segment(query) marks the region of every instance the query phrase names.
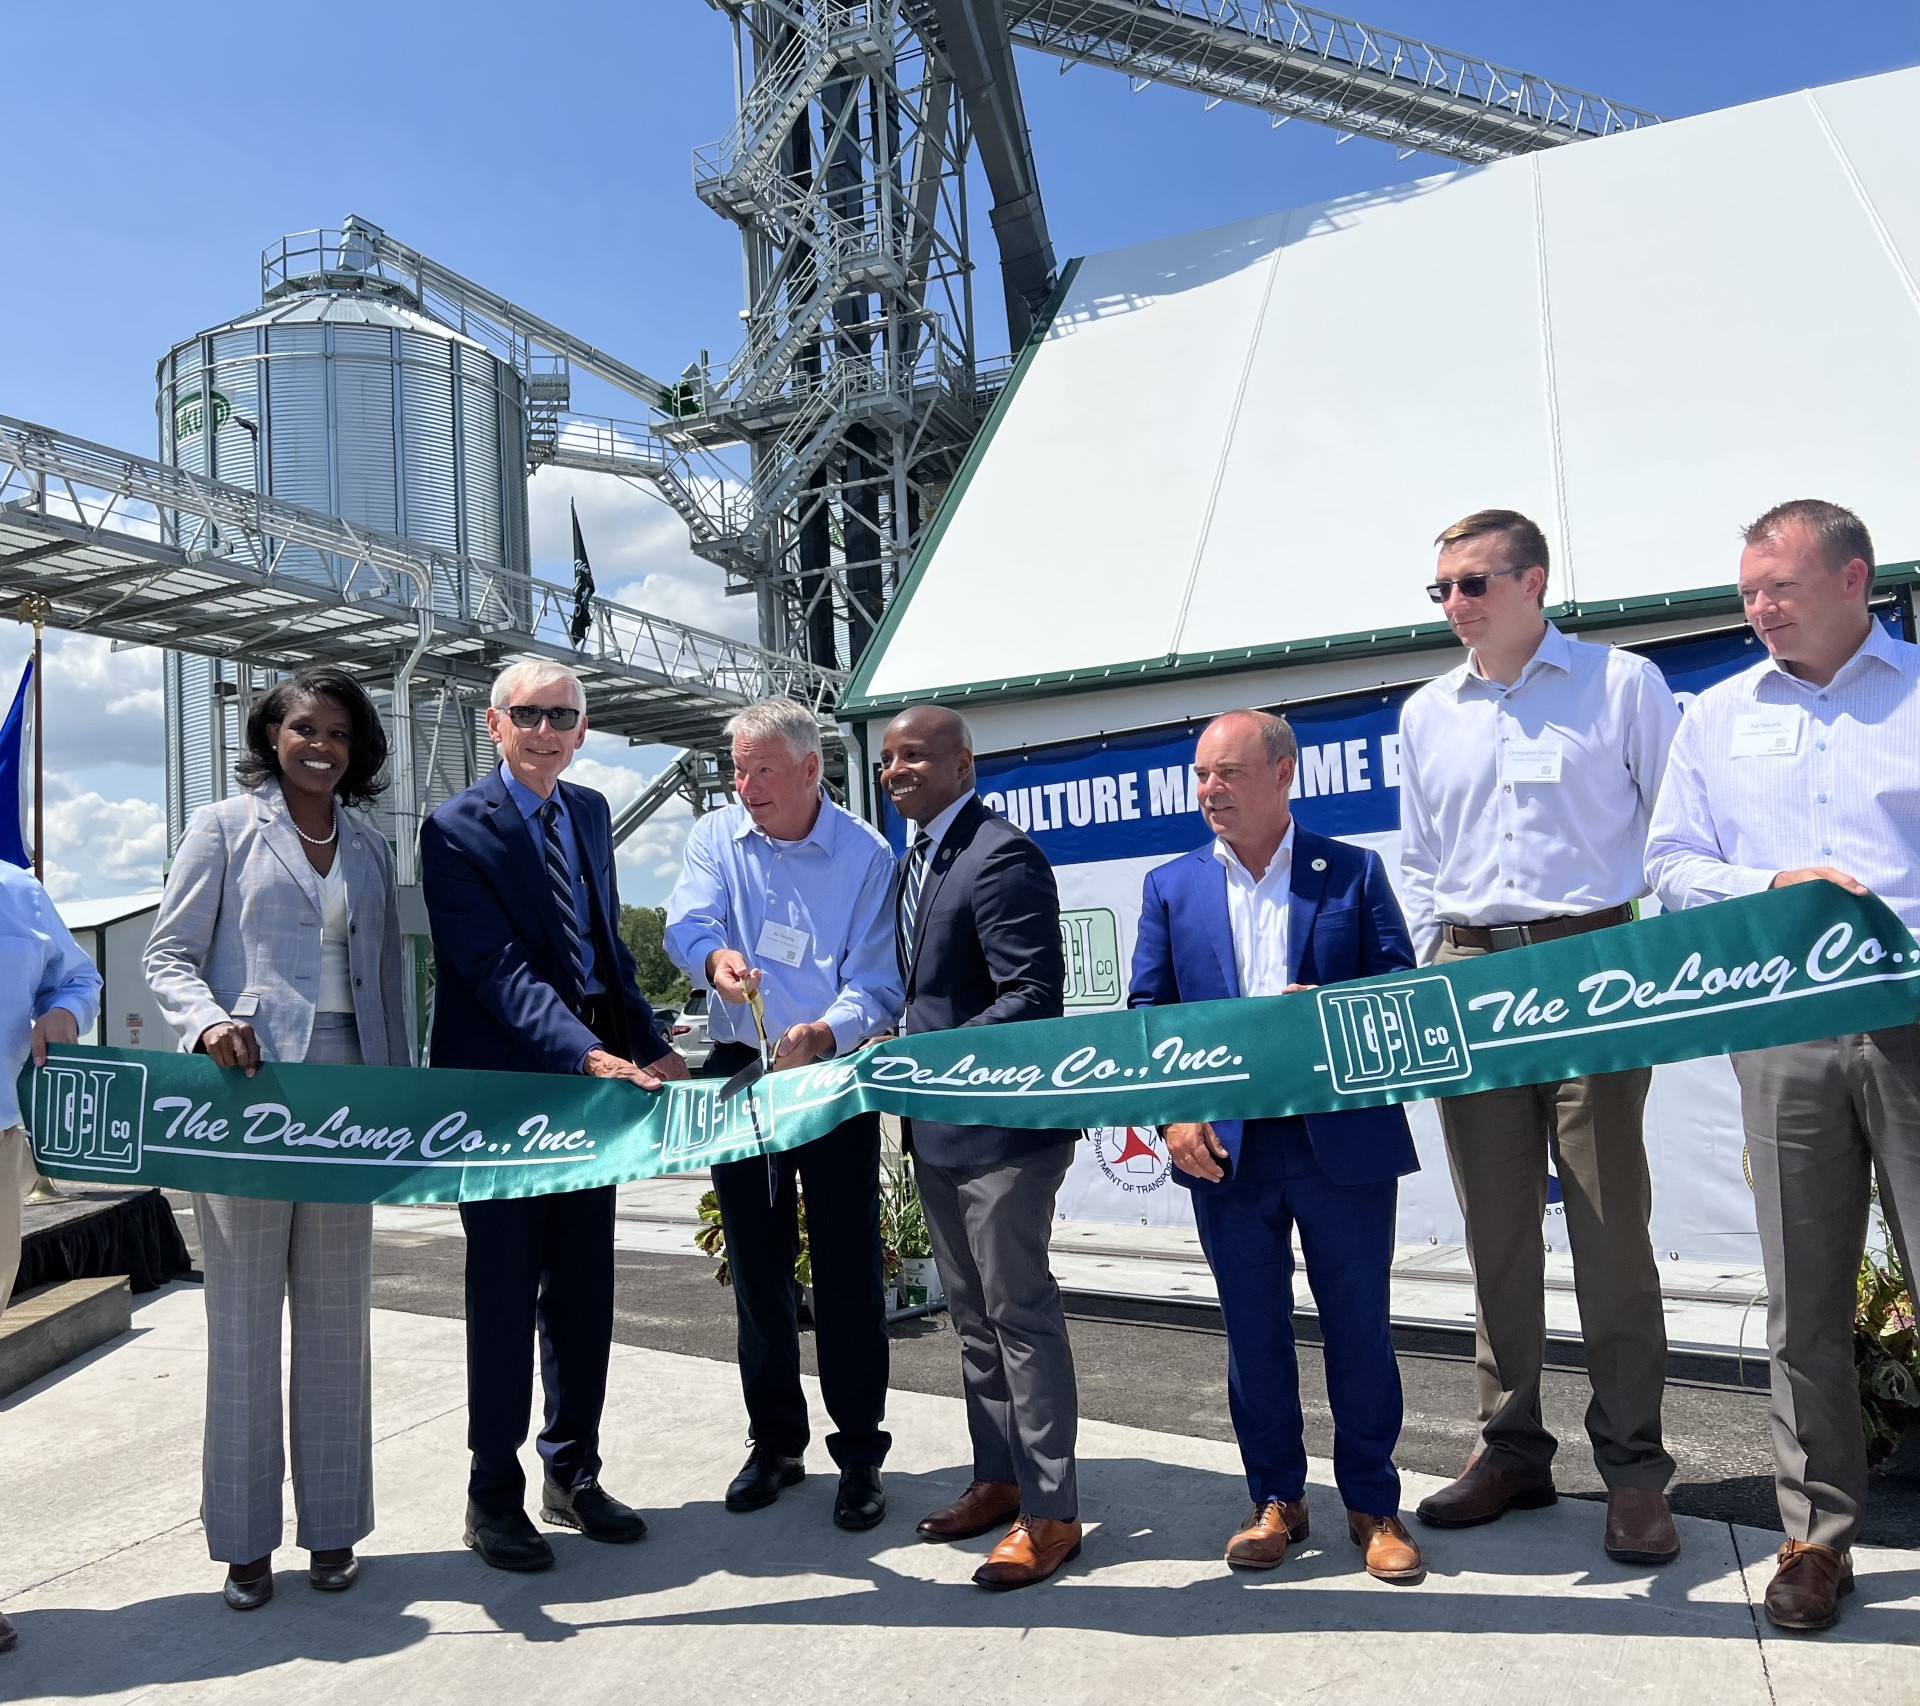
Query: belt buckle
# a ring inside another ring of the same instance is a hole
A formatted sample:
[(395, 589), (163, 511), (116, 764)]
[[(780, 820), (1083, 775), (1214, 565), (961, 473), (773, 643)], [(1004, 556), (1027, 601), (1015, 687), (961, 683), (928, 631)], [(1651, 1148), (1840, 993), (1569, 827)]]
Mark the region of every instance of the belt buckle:
[(1489, 951), (1501, 951), (1528, 945), (1527, 927), (1520, 925), (1488, 926)]

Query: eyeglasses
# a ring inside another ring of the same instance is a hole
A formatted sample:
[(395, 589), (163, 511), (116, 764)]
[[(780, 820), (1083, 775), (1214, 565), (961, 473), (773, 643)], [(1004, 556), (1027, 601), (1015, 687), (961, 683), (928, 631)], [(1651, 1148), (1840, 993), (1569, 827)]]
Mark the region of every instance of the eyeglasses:
[(1426, 588), (1429, 597), (1436, 604), (1445, 605), (1449, 592), (1456, 591), (1468, 599), (1478, 599), (1485, 595), (1490, 580), (1510, 576), (1523, 575), (1533, 564), (1489, 573), (1464, 575), (1453, 581), (1437, 581)]
[(544, 718), (555, 732), (570, 732), (577, 726), (583, 714), (580, 709), (569, 707), (548, 707), (536, 705), (515, 705), (506, 708), (507, 714), (515, 728), (529, 731), (537, 728)]

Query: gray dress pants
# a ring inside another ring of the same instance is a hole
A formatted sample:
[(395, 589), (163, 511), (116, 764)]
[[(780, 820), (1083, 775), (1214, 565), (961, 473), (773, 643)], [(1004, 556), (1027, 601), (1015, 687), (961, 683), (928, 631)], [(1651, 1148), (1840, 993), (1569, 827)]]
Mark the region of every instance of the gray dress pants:
[(1867, 1496), (1868, 1471), (1853, 1347), (1858, 1275), (1868, 1229), (1873, 1177), (1906, 1274), (1915, 1276), (1913, 1234), (1920, 1225), (1920, 1027), (1908, 1026), (1735, 1055), (1767, 1289), (1777, 1501), (1787, 1536), (1845, 1551), (1858, 1533)]
[[(196, 1194), (194, 1207), (201, 1242), (208, 1324), (208, 1384), (203, 1456), (202, 1518), (212, 1559), (234, 1565), (269, 1555), (283, 1540), (282, 1490), (290, 1435), (298, 1545), (313, 1552), (355, 1546), (373, 1529), (370, 1322), (372, 1209), (367, 1205), (299, 1203)], [(351, 1015), (318, 1014), (307, 1063), (357, 1065), (361, 1058)], [(285, 1429), (282, 1408), (282, 1315), (291, 1313), (291, 1372)]]
[[(1542, 1420), (1541, 1389), (1546, 1337), (1543, 1217), (1547, 1206), (1549, 1158), (1559, 1181), (1592, 1396), (1585, 1419), (1596, 1466), (1607, 1488), (1666, 1489), (1675, 1467), (1663, 1444), (1661, 1416), (1668, 1347), (1658, 1269), (1650, 1238), (1651, 1187), (1643, 1134), (1643, 1111), (1652, 1073), (1640, 1069), (1444, 1098), (1437, 1102), (1474, 1276), (1477, 1322), (1476, 1358), (1484, 1455), (1495, 1468), (1529, 1478), (1548, 1475), (1557, 1442)], [(1444, 945), (1441, 961), (1476, 957), (1483, 951)]]
[(947, 1168), (916, 1160), (915, 1173), (951, 1318), (962, 1342), (963, 1378), (975, 1480), (1020, 1486), (1022, 1513), (1058, 1521), (1077, 1520), (1077, 1386), (1061, 1297), (1050, 1271), (1048, 1249), (1056, 1195), (1073, 1157), (1070, 1140), (985, 1168)]

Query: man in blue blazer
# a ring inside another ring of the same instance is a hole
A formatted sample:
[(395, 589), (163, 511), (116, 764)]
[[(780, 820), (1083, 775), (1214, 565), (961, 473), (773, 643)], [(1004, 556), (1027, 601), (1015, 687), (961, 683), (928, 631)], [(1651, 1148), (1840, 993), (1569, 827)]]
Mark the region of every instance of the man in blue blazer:
[[(1399, 1477), (1392, 1458), (1402, 1419), (1402, 1392), (1390, 1333), (1389, 1296), (1398, 1179), (1418, 1166), (1404, 1114), (1396, 1107), (1271, 1120), (1169, 1126), (1164, 1136), (1180, 1182), (1191, 1189), (1200, 1238), (1215, 1276), (1228, 1338), (1230, 1407), (1252, 1497), (1252, 1510), (1226, 1548), (1236, 1568), (1273, 1568), (1308, 1532), (1305, 1449), (1292, 1318), (1292, 1233), (1297, 1225), (1323, 1332), (1326, 1377), (1335, 1426), (1334, 1474), (1369, 1572), (1386, 1581), (1414, 1582), (1425, 1574), (1420, 1552), (1399, 1519)], [(1287, 803), (1296, 765), (1295, 737), (1282, 718), (1235, 710), (1209, 724), (1196, 748), (1197, 799), (1215, 841), (1146, 875), (1128, 1002), (1133, 1007), (1277, 994), (1413, 967), (1409, 936), (1378, 856), (1294, 825)]]
[[(634, 960), (620, 937), (609, 806), (601, 794), (559, 779), (587, 734), (584, 693), (577, 675), (559, 664), (535, 662), (509, 667), (493, 684), (487, 727), (503, 758), (499, 768), (437, 809), (421, 828), (421, 857), (437, 974), (430, 1051), (431, 1066), (621, 1077), (647, 1093), (685, 1072), (638, 990)], [(606, 1188), (460, 1205), (468, 1245), (465, 1283), (471, 1464), (465, 1542), (493, 1567), (527, 1572), (552, 1566), (552, 1550), (527, 1517), (518, 1451), (526, 1436), (533, 1389), (528, 1345), (537, 1327), (545, 1395), (543, 1520), (609, 1543), (635, 1542), (646, 1533), (643, 1518), (600, 1488), (599, 1432), (613, 1325), (615, 1190)]]
[[(1011, 1589), (1043, 1582), (1078, 1553), (1081, 1541), (1076, 1474), (1077, 1386), (1061, 1296), (1047, 1258), (1056, 1199), (1080, 1133), (912, 1120), (916, 1179), (960, 1347), (974, 1472), (964, 1494), (918, 1524), (923, 1539), (951, 1542), (1005, 1527), (1006, 1532), (973, 1579), (984, 1588)], [(884, 734), (880, 782), (913, 831), (895, 886), (896, 945), (905, 994), (903, 1035), (1059, 1017), (1063, 1013), (1065, 970), (1056, 881), (1043, 853), (1027, 835), (987, 809), (974, 792), (972, 740), (964, 719), (944, 706), (916, 706), (894, 718)]]

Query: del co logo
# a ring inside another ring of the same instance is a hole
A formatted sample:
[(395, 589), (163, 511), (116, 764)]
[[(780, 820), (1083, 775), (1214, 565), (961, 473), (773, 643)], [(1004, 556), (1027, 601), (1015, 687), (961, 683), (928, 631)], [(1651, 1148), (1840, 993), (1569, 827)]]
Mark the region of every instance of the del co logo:
[(67, 1057), (53, 1059), (36, 1073), (34, 1092), (34, 1146), (38, 1157), (65, 1172), (135, 1173), (140, 1164), (147, 1077), (145, 1066), (129, 1062), (91, 1061)]
[(1368, 989), (1327, 989), (1316, 994), (1333, 1087), (1342, 1094), (1372, 1093), (1469, 1077), (1471, 1068), (1463, 1026), (1450, 984), (1443, 977), (1425, 977)]

